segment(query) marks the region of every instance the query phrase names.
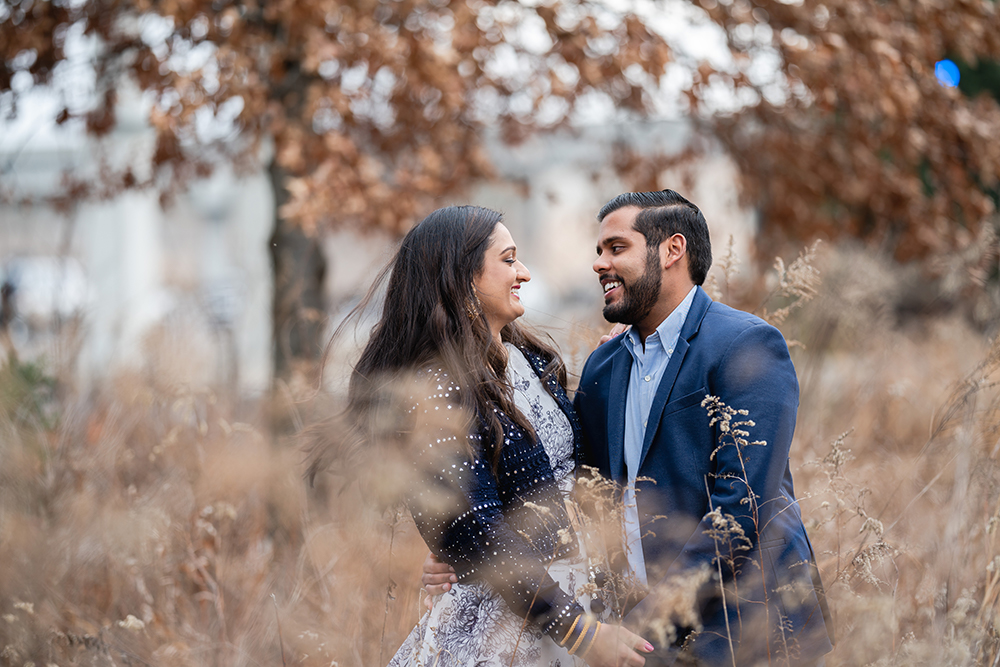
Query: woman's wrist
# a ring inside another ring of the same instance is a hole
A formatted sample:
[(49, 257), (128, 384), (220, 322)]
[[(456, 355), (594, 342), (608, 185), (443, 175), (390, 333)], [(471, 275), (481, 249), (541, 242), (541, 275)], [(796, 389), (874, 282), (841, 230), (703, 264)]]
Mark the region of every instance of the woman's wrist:
[(566, 646), (567, 643), (570, 637), (579, 624), (584, 615), (580, 614), (581, 615), (577, 615), (572, 624), (560, 643), (560, 646)]
[(588, 651), (593, 644), (600, 624), (593, 615), (581, 613), (576, 616), (562, 640), (558, 642), (561, 647), (566, 648), (570, 656), (580, 652), (581, 657)]
[(576, 654), (580, 658), (584, 659), (596, 641), (597, 635), (602, 625), (600, 621), (596, 621), (593, 627), (589, 630)]

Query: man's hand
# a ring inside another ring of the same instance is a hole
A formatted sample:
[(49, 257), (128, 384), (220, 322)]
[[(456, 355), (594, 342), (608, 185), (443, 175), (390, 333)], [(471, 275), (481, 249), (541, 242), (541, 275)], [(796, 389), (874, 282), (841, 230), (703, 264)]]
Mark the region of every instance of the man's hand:
[(583, 657), (586, 662), (592, 667), (643, 667), (646, 659), (639, 653), (652, 653), (654, 648), (649, 642), (620, 626), (602, 623), (598, 629), (597, 634), (592, 645)]
[(457, 577), (453, 568), (440, 560), (435, 554), (429, 552), (423, 564), (423, 571), (421, 582), (428, 595), (425, 599), (425, 606), (430, 610), (433, 605), (434, 596), (442, 595), (451, 589), (451, 584), (457, 582)]
[(601, 337), (599, 345), (603, 344), (609, 341), (623, 333), (628, 329), (627, 325), (621, 323), (617, 323), (608, 333)]

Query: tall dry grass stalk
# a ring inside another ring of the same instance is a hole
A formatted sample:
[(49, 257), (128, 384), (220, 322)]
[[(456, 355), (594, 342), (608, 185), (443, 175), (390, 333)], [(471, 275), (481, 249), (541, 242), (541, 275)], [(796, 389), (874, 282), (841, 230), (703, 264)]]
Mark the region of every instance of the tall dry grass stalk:
[[(265, 405), (238, 405), (216, 392), (156, 384), (154, 374), (118, 377), (85, 397), (57, 390), (40, 368), (8, 363), (0, 369), (0, 665), (351, 665), (381, 667), (422, 613), (418, 573), (426, 550), (408, 517), (374, 508), (359, 485), (331, 477), (310, 491), (301, 480), (303, 457), (297, 442), (267, 434)], [(792, 463), (801, 504), (837, 623), (838, 642), (827, 665), (996, 665), (1000, 651), (996, 629), (1000, 582), (1000, 393), (1000, 349), (954, 316), (899, 320), (893, 314), (890, 291), (899, 277), (869, 257), (826, 248), (807, 262), (822, 269), (824, 280), (812, 293), (781, 293), (763, 306), (771, 314), (802, 300), (781, 325), (788, 336), (805, 344), (792, 352), (803, 388)], [(584, 350), (605, 328), (595, 315), (594, 325), (563, 336), (563, 350)], [(336, 409), (336, 402), (303, 413), (305, 422)], [(767, 285), (745, 297), (755, 308)]]

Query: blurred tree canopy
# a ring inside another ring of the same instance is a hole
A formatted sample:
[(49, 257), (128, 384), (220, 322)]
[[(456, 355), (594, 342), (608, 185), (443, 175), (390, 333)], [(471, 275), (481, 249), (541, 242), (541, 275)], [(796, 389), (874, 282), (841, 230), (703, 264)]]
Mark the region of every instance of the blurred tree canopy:
[[(700, 0), (701, 7), (725, 30), (732, 59), (731, 67), (702, 67), (688, 96), (694, 109), (701, 109), (712, 86), (728, 87), (743, 105), (732, 114), (714, 114), (705, 123), (740, 164), (746, 195), (760, 206), (764, 230), (805, 240), (819, 234), (832, 238), (851, 236), (878, 243), (901, 261), (946, 253), (968, 246), (987, 228), (1000, 200), (1000, 110), (996, 63), (1000, 60), (1000, 14), (995, 0), (957, 0), (943, 4), (916, 0), (829, 0), (798, 3), (769, 0)], [(959, 59), (964, 82), (957, 88), (944, 86), (935, 78), (935, 64), (945, 58)]]
[[(580, 99), (599, 90), (621, 108), (645, 111), (644, 81), (657, 82), (671, 56), (668, 47), (634, 14), (579, 0), (540, 5), (503, 0), (283, 0), (236, 2), (224, 0), (0, 0), (0, 92), (14, 99), (8, 106), (16, 112), (16, 77), (29, 77), (33, 86), (49, 84), (67, 59), (68, 36), (74, 31), (95, 39), (96, 106), (84, 110), (64, 109), (59, 121), (81, 115), (89, 131), (100, 136), (114, 127), (116, 91), (126, 75), (154, 99), (150, 119), (157, 136), (150, 177), (142, 180), (132, 168), (104, 174), (103, 183), (75, 183), (68, 196), (108, 195), (129, 187), (157, 187), (167, 197), (223, 160), (246, 168), (255, 165), (263, 141), (273, 141), (271, 172), (277, 204), (272, 250), (276, 286), (274, 301), (275, 364), (278, 377), (288, 377), (296, 367), (311, 376), (324, 341), (322, 282), (325, 266), (314, 231), (321, 226), (352, 225), (401, 233), (446, 196), (491, 173), (482, 140), (484, 127), (500, 125), (504, 140), (516, 141), (534, 130), (567, 123)], [(207, 140), (197, 125), (207, 116), (231, 119), (234, 134)]]
[[(499, 127), (502, 139), (515, 142), (534, 131), (562, 126), (595, 94), (611, 100), (624, 116), (653, 113), (661, 81), (677, 55), (646, 19), (658, 5), (560, 0), (285, 0), (236, 2), (225, 0), (0, 0), (0, 103), (15, 114), (18, 94), (57, 79), (74, 32), (93, 39), (96, 105), (65, 109), (58, 120), (80, 117), (95, 135), (106, 134), (115, 124), (116, 89), (126, 75), (153, 99), (150, 116), (157, 138), (150, 171), (106, 172), (102, 183), (71, 183), (66, 196), (106, 195), (134, 187), (155, 187), (167, 197), (223, 160), (245, 169), (257, 165), (263, 143), (273, 143), (270, 169), (278, 207), (271, 247), (275, 274), (274, 323), (276, 372), (285, 379), (297, 368), (310, 376), (323, 342), (322, 279), (326, 268), (315, 230), (340, 225), (402, 232), (441, 200), (491, 172), (482, 139), (485, 128)], [(957, 0), (945, 4), (914, 0), (826, 0), (822, 3), (769, 0), (698, 0), (708, 20), (724, 33), (725, 58), (683, 64), (690, 69), (683, 94), (688, 113), (733, 156), (741, 171), (744, 198), (759, 207), (764, 234), (797, 239), (855, 237), (883, 246), (903, 261), (969, 248), (989, 228), (997, 207), (1000, 167), (1000, 111), (995, 94), (995, 63), (1000, 62), (1000, 29), (996, 0)], [(664, 160), (641, 169), (641, 160), (619, 159), (615, 164), (639, 188), (657, 187)], [(935, 77), (935, 64), (946, 56), (958, 60), (965, 79), (961, 89), (945, 87)], [(206, 120), (232, 128), (232, 132), (205, 132)], [(970, 270), (988, 272), (977, 255)]]

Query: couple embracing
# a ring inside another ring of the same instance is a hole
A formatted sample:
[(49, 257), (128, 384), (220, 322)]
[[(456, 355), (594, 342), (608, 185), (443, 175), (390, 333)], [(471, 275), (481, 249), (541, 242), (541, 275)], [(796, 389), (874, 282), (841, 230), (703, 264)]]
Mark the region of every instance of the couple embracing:
[[(796, 375), (782, 334), (759, 318), (712, 301), (701, 288), (712, 261), (708, 227), (700, 209), (674, 191), (622, 194), (602, 207), (594, 270), (604, 290), (606, 320), (630, 325), (623, 334), (599, 346), (587, 360), (572, 402), (566, 393), (566, 369), (555, 349), (517, 323), (524, 310), (517, 290), (531, 278), (499, 213), (474, 206), (436, 210), (407, 234), (393, 260), (382, 315), (352, 375), (349, 404), (358, 420), (381, 419), (376, 389), (410, 374), (407, 407), (390, 421), (402, 436), (419, 479), (405, 493), (415, 524), (434, 555), (425, 564), (424, 583), (433, 596), (431, 607), (389, 664), (398, 667), (469, 665), (555, 666), (820, 664), (831, 647), (832, 628), (813, 554), (794, 494), (788, 458), (799, 400)], [(596, 590), (583, 539), (566, 501), (584, 464), (622, 486), (623, 516), (614, 572), (644, 592), (615, 607)], [(676, 612), (670, 591), (696, 580), (695, 619), (668, 644), (656, 630)]]

